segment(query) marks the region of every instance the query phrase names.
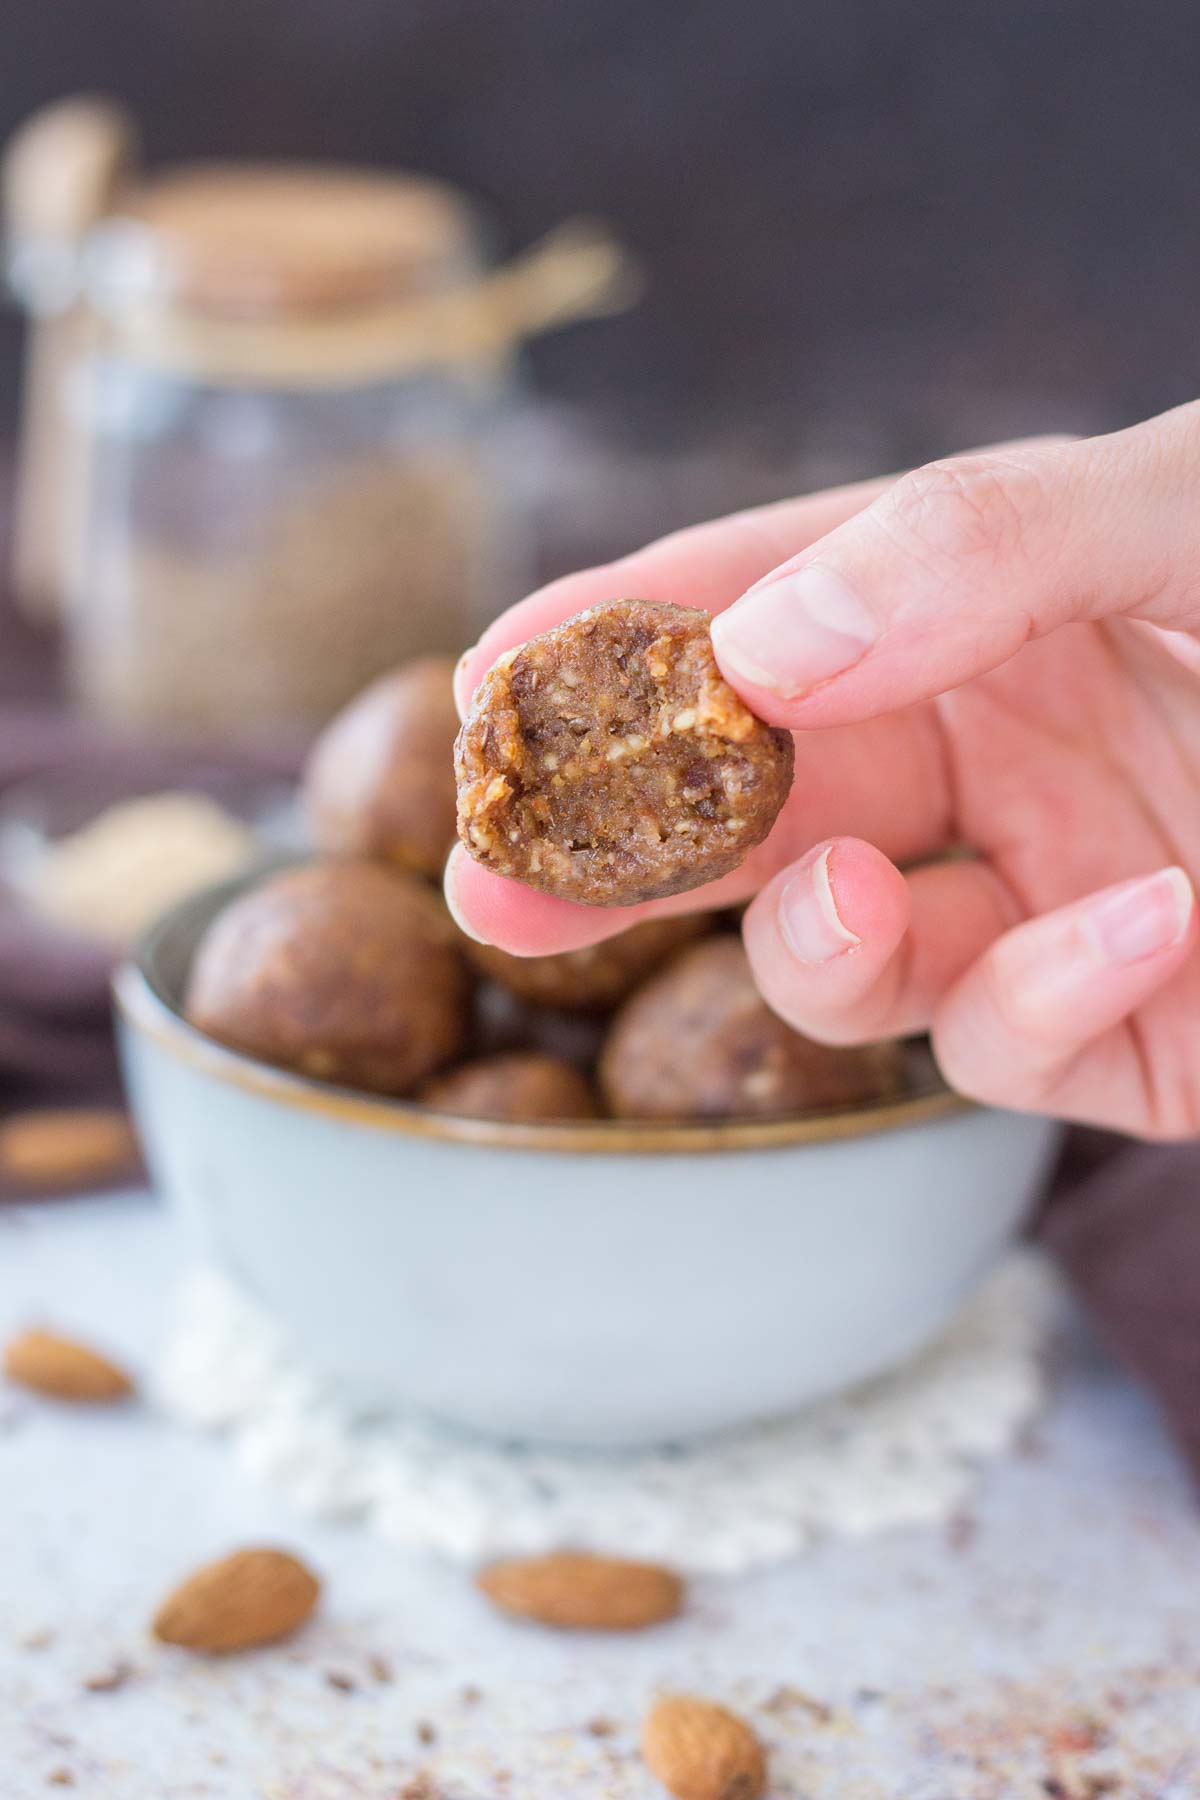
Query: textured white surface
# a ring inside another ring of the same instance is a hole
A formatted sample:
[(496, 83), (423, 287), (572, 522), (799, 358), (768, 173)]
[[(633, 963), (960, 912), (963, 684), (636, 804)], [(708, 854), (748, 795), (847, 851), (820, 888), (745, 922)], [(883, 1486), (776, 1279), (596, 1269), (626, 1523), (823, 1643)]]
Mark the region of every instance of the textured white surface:
[[(220, 1444), (176, 1429), (147, 1407), (87, 1416), (0, 1391), (0, 1793), (4, 1800), (46, 1800), (60, 1771), (84, 1800), (398, 1800), (425, 1769), (438, 1800), (649, 1800), (657, 1793), (636, 1758), (638, 1719), (659, 1686), (696, 1688), (746, 1709), (772, 1748), (773, 1800), (1074, 1800), (1193, 1800), (1200, 1783), (1200, 1533), (1189, 1488), (1147, 1402), (1072, 1328), (1062, 1340), (1050, 1409), (1031, 1444), (987, 1469), (966, 1522), (857, 1542), (826, 1541), (792, 1564), (750, 1577), (699, 1579), (686, 1618), (633, 1640), (562, 1638), (492, 1618), (457, 1568), (297, 1514), (238, 1470)], [(147, 1371), (166, 1316), (178, 1249), (167, 1221), (143, 1203), (116, 1201), (0, 1212), (0, 1333), (38, 1315), (90, 1334)], [(144, 1623), (164, 1588), (198, 1559), (253, 1540), (292, 1543), (325, 1572), (322, 1614), (290, 1647), (212, 1664), (151, 1646)], [(116, 1692), (88, 1692), (84, 1683), (125, 1659), (131, 1672)], [(371, 1658), (384, 1657), (393, 1679), (372, 1675)], [(435, 1727), (437, 1743), (418, 1743), (420, 1721)], [(352, 1693), (329, 1685), (329, 1674), (351, 1678)], [(609, 1736), (587, 1730), (598, 1717), (612, 1723)]]
[(505, 1446), (439, 1427), (410, 1412), (365, 1412), (351, 1393), (309, 1370), (295, 1342), (216, 1271), (201, 1270), (185, 1279), (157, 1392), (168, 1411), (188, 1422), (223, 1428), (241, 1465), (317, 1516), (358, 1520), (400, 1546), (472, 1561), (507, 1551), (579, 1545), (671, 1561), (683, 1569), (730, 1573), (783, 1560), (825, 1535), (864, 1537), (901, 1525), (944, 1521), (964, 1503), (981, 1462), (1008, 1447), (1036, 1411), (1043, 1387), (1040, 1360), (1056, 1294), (1053, 1276), (1039, 1255), (1015, 1251), (934, 1345), (886, 1376), (810, 1407), (794, 1418), (658, 1451), (606, 1454)]

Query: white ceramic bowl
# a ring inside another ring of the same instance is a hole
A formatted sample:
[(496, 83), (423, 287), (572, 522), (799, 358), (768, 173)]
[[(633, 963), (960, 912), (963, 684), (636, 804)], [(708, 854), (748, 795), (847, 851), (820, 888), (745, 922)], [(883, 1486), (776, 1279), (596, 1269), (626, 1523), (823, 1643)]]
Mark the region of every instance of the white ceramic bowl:
[(518, 1126), (460, 1120), (289, 1075), (215, 1045), (183, 1022), (178, 1009), (190, 958), (205, 924), (233, 890), (229, 887), (191, 900), (169, 916), (116, 982), (130, 1092), (154, 1174), (189, 1226), (197, 1250), (288, 1326), (305, 1357), (376, 1396), (383, 1393), (487, 1434), (596, 1446), (670, 1440), (777, 1414), (883, 1368), (936, 1332), (1020, 1229), (1055, 1139), (1046, 1121), (969, 1106), (936, 1084), (902, 1102), (793, 1120), (669, 1126), (612, 1122)]

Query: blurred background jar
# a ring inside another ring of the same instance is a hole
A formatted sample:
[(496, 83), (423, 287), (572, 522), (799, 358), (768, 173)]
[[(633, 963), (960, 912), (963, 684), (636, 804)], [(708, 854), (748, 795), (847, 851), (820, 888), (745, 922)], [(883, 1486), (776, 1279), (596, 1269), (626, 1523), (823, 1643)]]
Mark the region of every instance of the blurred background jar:
[(19, 478), (16, 576), (26, 608), (62, 616), (72, 688), (87, 711), (114, 722), (191, 735), (312, 730), (382, 671), (417, 652), (461, 650), (527, 579), (518, 493), (505, 466), (502, 429), (519, 387), (519, 345), (527, 335), (624, 302), (628, 279), (617, 250), (598, 229), (569, 225), (505, 268), (491, 271), (476, 211), (455, 188), (416, 177), (309, 165), (196, 164), (138, 179), (128, 122), (102, 103), (66, 102), (34, 122), (9, 154), (10, 277), (34, 320)]

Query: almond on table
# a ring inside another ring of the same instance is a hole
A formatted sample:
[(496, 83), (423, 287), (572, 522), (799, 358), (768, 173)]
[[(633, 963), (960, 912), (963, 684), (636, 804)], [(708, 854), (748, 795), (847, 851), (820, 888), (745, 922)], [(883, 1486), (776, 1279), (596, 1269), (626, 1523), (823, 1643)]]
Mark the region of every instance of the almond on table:
[(763, 1748), (750, 1726), (736, 1714), (714, 1702), (688, 1695), (668, 1695), (657, 1702), (643, 1724), (642, 1753), (650, 1770), (676, 1800), (759, 1800), (766, 1788), (766, 1766)]
[(277, 1548), (247, 1548), (196, 1569), (167, 1597), (154, 1616), (151, 1630), (160, 1641), (207, 1653), (227, 1653), (274, 1642), (298, 1629), (314, 1612), (320, 1593), (320, 1580), (296, 1557)]
[(52, 1398), (79, 1403), (107, 1403), (124, 1399), (134, 1392), (134, 1383), (125, 1371), (99, 1352), (77, 1341), (44, 1329), (32, 1328), (20, 1333), (10, 1340), (4, 1351), (4, 1371), (10, 1381)]
[(559, 1629), (622, 1631), (641, 1629), (671, 1619), (680, 1611), (684, 1597), (684, 1583), (674, 1571), (652, 1564), (576, 1552), (556, 1552), (545, 1555), (494, 1562), (479, 1573), (476, 1584), (495, 1606), (506, 1613)]
[(101, 1182), (117, 1176), (137, 1163), (138, 1143), (128, 1116), (119, 1108), (48, 1108), (14, 1114), (0, 1123), (0, 1173), (10, 1182), (37, 1188)]

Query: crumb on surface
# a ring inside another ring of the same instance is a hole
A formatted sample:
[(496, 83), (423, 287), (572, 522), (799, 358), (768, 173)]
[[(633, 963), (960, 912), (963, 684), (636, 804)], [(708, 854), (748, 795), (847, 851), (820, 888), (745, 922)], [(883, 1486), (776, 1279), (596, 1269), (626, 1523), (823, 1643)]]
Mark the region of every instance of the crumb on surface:
[(445, 1800), (444, 1791), (436, 1785), (431, 1776), (426, 1772), (419, 1772), (416, 1776), (409, 1781), (400, 1789), (397, 1800)]
[(83, 1684), (85, 1691), (92, 1693), (103, 1693), (114, 1692), (125, 1686), (131, 1678), (134, 1672), (132, 1665), (127, 1660), (118, 1660), (110, 1668), (98, 1672), (84, 1679)]

